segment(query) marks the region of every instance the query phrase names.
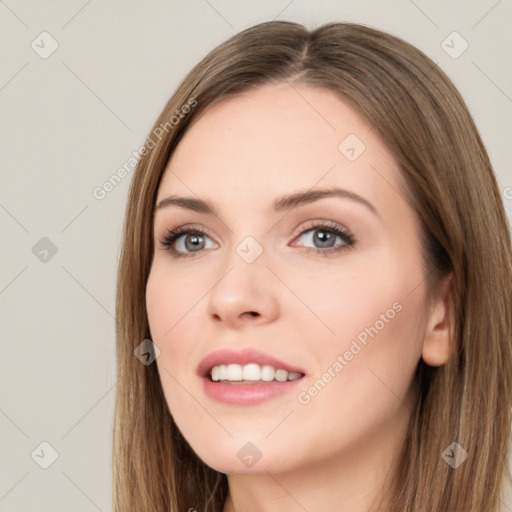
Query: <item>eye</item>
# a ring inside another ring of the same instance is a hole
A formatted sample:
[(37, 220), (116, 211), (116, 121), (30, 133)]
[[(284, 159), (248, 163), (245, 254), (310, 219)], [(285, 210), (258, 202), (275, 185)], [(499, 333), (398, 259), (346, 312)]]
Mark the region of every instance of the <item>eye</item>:
[[(327, 222), (321, 223), (313, 223), (307, 226), (300, 234), (299, 239), (304, 238), (312, 243), (317, 245), (317, 247), (304, 247), (306, 252), (312, 251), (316, 253), (327, 255), (331, 253), (337, 253), (349, 249), (355, 245), (356, 241), (355, 237), (344, 228), (336, 224)], [(168, 250), (174, 258), (189, 257), (194, 257), (204, 249), (212, 249), (211, 243), (209, 247), (206, 241), (211, 239), (202, 228), (196, 227), (183, 227), (183, 226), (168, 232), (160, 241), (162, 248)], [(335, 245), (337, 238), (342, 244)], [(294, 242), (291, 246), (298, 246)]]
[[(336, 253), (349, 249), (355, 245), (356, 241), (355, 237), (344, 228), (336, 224), (325, 222), (307, 226), (300, 234), (299, 239), (302, 238), (314, 245), (313, 248), (306, 247), (306, 252), (312, 251), (316, 253), (324, 253), (322, 254)], [(341, 244), (336, 245), (336, 239), (340, 240)]]
[(174, 258), (187, 257), (195, 257), (195, 253), (199, 253), (203, 249), (212, 247), (206, 247), (205, 238), (209, 238), (204, 230), (200, 228), (193, 228), (179, 227), (167, 233), (160, 241), (162, 247), (168, 250)]

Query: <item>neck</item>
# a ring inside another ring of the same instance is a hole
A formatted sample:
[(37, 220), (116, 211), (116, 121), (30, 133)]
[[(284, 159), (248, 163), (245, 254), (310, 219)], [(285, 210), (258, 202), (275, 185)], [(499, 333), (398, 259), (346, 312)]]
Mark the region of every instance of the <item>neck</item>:
[(222, 512), (282, 512), (283, 508), (289, 512), (384, 512), (388, 510), (387, 503), (388, 492), (396, 471), (410, 416), (409, 412), (405, 406), (401, 417), (394, 417), (385, 430), (381, 430), (363, 438), (341, 452), (333, 453), (329, 460), (323, 459), (283, 473), (272, 473), (267, 471), (256, 474), (228, 474), (229, 494)]

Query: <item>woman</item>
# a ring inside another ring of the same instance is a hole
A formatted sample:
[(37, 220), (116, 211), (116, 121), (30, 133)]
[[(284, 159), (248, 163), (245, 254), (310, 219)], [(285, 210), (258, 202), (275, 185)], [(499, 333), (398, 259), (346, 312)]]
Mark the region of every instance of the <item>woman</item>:
[(490, 161), (467, 107), (447, 76), (423, 53), (396, 37), (358, 24), (332, 23), (311, 30), (292, 22), (268, 22), (247, 29), (217, 47), (187, 75), (168, 102), (149, 135), (130, 187), (118, 279), (117, 312), (118, 367), (122, 377), (117, 389), (114, 441), (114, 510), (272, 511), (276, 509), (321, 511), (498, 512), (507, 482), (506, 459), (510, 439), (512, 384), (512, 254), (506, 216)]

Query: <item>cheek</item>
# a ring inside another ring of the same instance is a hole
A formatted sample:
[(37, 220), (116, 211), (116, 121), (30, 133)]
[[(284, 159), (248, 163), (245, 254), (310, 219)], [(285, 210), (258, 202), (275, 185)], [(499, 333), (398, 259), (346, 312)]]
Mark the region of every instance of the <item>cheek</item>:
[(170, 313), (174, 310), (175, 305), (173, 302), (172, 297), (168, 292), (168, 288), (167, 281), (160, 276), (158, 271), (152, 270), (149, 276), (146, 288), (146, 308), (152, 341), (162, 348), (160, 342), (164, 337), (166, 332), (170, 327), (171, 317)]
[(146, 288), (146, 308), (152, 341), (159, 347), (160, 355), (156, 361), (160, 372), (165, 369), (181, 381), (185, 375), (190, 380), (190, 375), (195, 374), (196, 369), (192, 367), (192, 362), (196, 360), (197, 344), (189, 341), (202, 339), (201, 331), (204, 327), (204, 319), (200, 318), (204, 298), (207, 288), (200, 286), (199, 280), (172, 274), (161, 264), (153, 267), (149, 276)]
[(164, 265), (154, 265), (148, 278), (146, 289), (146, 309), (151, 333), (155, 340), (163, 341), (171, 338), (182, 322), (191, 313), (200, 299), (202, 294), (193, 280), (184, 280), (177, 276), (166, 271)]
[(359, 442), (389, 428), (396, 428), (412, 408), (411, 385), (416, 367), (421, 355), (422, 330), (424, 325), (422, 314), (422, 291), (408, 295), (397, 284), (393, 291), (380, 290), (378, 299), (373, 293), (371, 302), (346, 301), (346, 310), (330, 321), (339, 334), (334, 343), (322, 345), (316, 370), (304, 387), (298, 390), (299, 414), (302, 430), (316, 432), (322, 424), (322, 438), (331, 440), (330, 450), (343, 445), (361, 449)]
[[(309, 352), (312, 356), (311, 364), (317, 379), (330, 370), (338, 377), (326, 380), (337, 382), (331, 386), (341, 392), (348, 384), (356, 395), (369, 384), (368, 379), (376, 381), (378, 387), (385, 389), (376, 376), (400, 390), (406, 389), (410, 382), (411, 375), (420, 359), (426, 319), (424, 313), (425, 289), (421, 267), (417, 258), (401, 258), (390, 253), (364, 261), (347, 259), (344, 268), (336, 273), (317, 274), (314, 280), (303, 279), (297, 294), (308, 298), (308, 306), (317, 318), (309, 314), (300, 316), (297, 327), (298, 332), (311, 333), (306, 338), (311, 345), (304, 347), (304, 352)], [(368, 390), (368, 399), (374, 391)], [(338, 355), (344, 359), (340, 364)], [(369, 369), (374, 369), (374, 376)]]
[(191, 326), (197, 325), (193, 318), (195, 312), (193, 306), (199, 300), (193, 292), (193, 287), (182, 286), (179, 281), (170, 276), (157, 266), (152, 268), (146, 287), (146, 307), (152, 342), (161, 350), (156, 362), (162, 385), (164, 395), (170, 411), (175, 419), (181, 418), (183, 407), (179, 404), (187, 404), (189, 399), (181, 384), (192, 375), (195, 371), (188, 362), (192, 360), (191, 355), (193, 345), (189, 343), (175, 342), (175, 340), (184, 340), (186, 335), (191, 335), (190, 330)]
[(290, 278), (295, 294), (304, 302), (310, 313), (297, 302), (296, 310), (301, 312), (299, 323), (303, 325), (299, 332), (317, 330), (316, 343), (337, 344), (342, 347), (358, 336), (364, 340), (366, 330), (377, 324), (377, 329), (381, 331), (398, 316), (397, 310), (403, 308), (406, 301), (414, 298), (410, 292), (422, 280), (417, 265), (407, 265), (404, 261), (383, 253), (369, 258), (362, 258), (358, 256), (347, 258), (339, 268), (327, 267), (325, 272), (316, 272), (313, 277), (308, 273)]
[[(187, 290), (176, 291), (177, 283), (161, 272), (157, 268), (151, 271), (146, 288), (146, 307), (151, 337), (152, 342), (158, 347), (160, 353), (156, 360), (156, 364), (161, 380), (165, 397), (169, 405), (177, 401), (180, 387), (175, 384), (183, 381), (184, 372), (191, 371), (185, 363), (191, 359), (189, 353), (191, 346), (187, 343), (176, 343), (184, 333), (185, 324), (190, 328), (190, 317), (194, 311), (188, 304)], [(181, 364), (176, 364), (177, 360)]]

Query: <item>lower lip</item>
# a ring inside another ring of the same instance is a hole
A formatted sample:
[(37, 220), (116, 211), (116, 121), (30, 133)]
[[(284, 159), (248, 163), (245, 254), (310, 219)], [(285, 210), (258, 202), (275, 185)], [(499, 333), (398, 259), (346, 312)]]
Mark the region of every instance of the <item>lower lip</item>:
[(265, 381), (257, 381), (253, 383), (225, 382), (214, 382), (208, 377), (203, 377), (203, 387), (207, 396), (219, 402), (237, 405), (252, 405), (263, 402), (290, 392), (299, 382), (303, 382), (303, 377), (290, 381), (281, 382), (277, 381), (263, 382)]

